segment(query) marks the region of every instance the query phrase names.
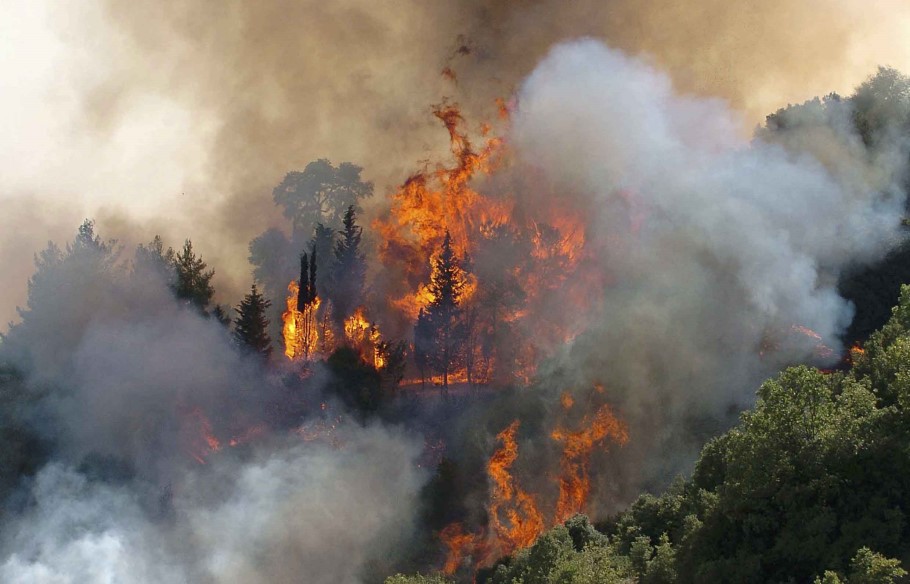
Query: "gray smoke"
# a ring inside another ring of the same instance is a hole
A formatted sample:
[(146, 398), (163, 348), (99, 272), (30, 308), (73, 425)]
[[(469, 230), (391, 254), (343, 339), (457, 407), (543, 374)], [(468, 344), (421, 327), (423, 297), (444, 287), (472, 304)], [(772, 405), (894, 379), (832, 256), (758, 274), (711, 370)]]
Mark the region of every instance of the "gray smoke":
[[(298, 435), (293, 428), (319, 422), (318, 407), (303, 410), (276, 377), (236, 349), (222, 325), (178, 304), (155, 274), (139, 273), (105, 261), (117, 255), (108, 249), (76, 244), (59, 261), (40, 271), (31, 289), (35, 304), (4, 341), (2, 361), (22, 372), (28, 397), (19, 404), (32, 410), (33, 429), (53, 446), (46, 465), (9, 497), (0, 538), (0, 580), (7, 582), (208, 582), (212, 583), (319, 582), (357, 582), (371, 570), (384, 570), (413, 533), (418, 492), (426, 477), (416, 464), (421, 441), (393, 427), (363, 426), (341, 420), (322, 435)], [(282, 426), (268, 410), (276, 404), (298, 409), (297, 418)], [(232, 447), (228, 441), (257, 425), (265, 425), (253, 442)], [(304, 387), (319, 405), (318, 382)], [(216, 436), (221, 446), (212, 448), (205, 435)]]
[[(907, 158), (907, 145), (894, 134), (869, 154), (844, 119), (820, 139), (803, 131), (801, 147), (786, 147), (758, 138), (749, 143), (738, 135), (739, 118), (723, 101), (678, 94), (667, 76), (642, 59), (633, 58), (591, 39), (558, 45), (521, 86), (510, 139), (523, 163), (521, 172), (534, 172), (551, 195), (586, 219), (587, 248), (597, 269), (611, 277), (593, 296), (593, 309), (582, 312), (563, 309), (560, 314), (585, 329), (551, 364), (545, 383), (554, 391), (601, 382), (630, 424), (631, 437), (620, 468), (610, 470), (611, 481), (652, 484), (690, 466), (705, 435), (717, 429), (710, 420), (723, 420), (751, 403), (760, 380), (795, 362), (832, 363), (842, 353), (838, 338), (852, 318), (853, 307), (837, 294), (837, 276), (847, 266), (880, 258), (896, 242), (906, 195), (899, 185)], [(832, 153), (824, 165), (809, 153), (811, 143)], [(796, 327), (812, 329), (818, 339)]]

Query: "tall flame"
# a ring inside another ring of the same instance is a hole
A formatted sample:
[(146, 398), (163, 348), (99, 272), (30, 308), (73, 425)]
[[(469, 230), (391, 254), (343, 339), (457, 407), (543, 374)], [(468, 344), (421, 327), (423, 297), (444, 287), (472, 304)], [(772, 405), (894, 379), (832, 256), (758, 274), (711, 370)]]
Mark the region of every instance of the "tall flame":
[[(594, 448), (608, 438), (623, 446), (628, 440), (628, 433), (626, 425), (615, 417), (610, 407), (604, 403), (591, 418), (586, 415), (581, 422), (579, 430), (571, 431), (558, 427), (550, 434), (552, 439), (563, 444), (563, 451), (560, 463), (561, 473), (559, 480), (560, 492), (555, 515), (555, 522), (561, 523), (575, 514), (585, 510), (590, 492), (590, 458)], [(562, 401), (564, 409), (569, 410), (573, 404), (572, 397), (565, 393)]]
[[(542, 356), (578, 334), (577, 323), (561, 322), (551, 309), (554, 294), (583, 312), (587, 309), (596, 270), (577, 270), (588, 256), (585, 248), (586, 238), (584, 218), (579, 212), (557, 203), (565, 198), (541, 196), (539, 204), (519, 206), (515, 193), (484, 194), (474, 187), (474, 180), (495, 173), (512, 161), (506, 144), (500, 137), (489, 137), (490, 125), (482, 126), (483, 145), (475, 148), (469, 137), (461, 114), (455, 105), (443, 104), (433, 110), (448, 132), (454, 164), (431, 167), (412, 175), (394, 194), (390, 210), (371, 224), (381, 238), (379, 255), (389, 274), (397, 275), (387, 288), (395, 290), (388, 305), (413, 326), (420, 310), (434, 301), (428, 286), (446, 231), (450, 233), (452, 246), (458, 258), (483, 260), (483, 253), (497, 255), (504, 241), (515, 246), (514, 265), (487, 269), (486, 275), (468, 270), (459, 302), (472, 314), (475, 337), (461, 371), (454, 371), (455, 378), (483, 383), (495, 379), (503, 383), (528, 382)], [(521, 289), (509, 305), (502, 304), (502, 286)], [(508, 109), (504, 102), (499, 105), (503, 118), (508, 118)], [(534, 344), (518, 335), (534, 335)], [(544, 188), (535, 182), (534, 189)]]
[(518, 457), (518, 446), (516, 440), (516, 434), (521, 422), (516, 420), (496, 436), (502, 445), (491, 457), (487, 466), (488, 473), (492, 483), (489, 513), (492, 527), (498, 537), (502, 553), (507, 554), (516, 549), (529, 546), (545, 528), (543, 516), (538, 508), (534, 497), (522, 490), (511, 473), (511, 468)]

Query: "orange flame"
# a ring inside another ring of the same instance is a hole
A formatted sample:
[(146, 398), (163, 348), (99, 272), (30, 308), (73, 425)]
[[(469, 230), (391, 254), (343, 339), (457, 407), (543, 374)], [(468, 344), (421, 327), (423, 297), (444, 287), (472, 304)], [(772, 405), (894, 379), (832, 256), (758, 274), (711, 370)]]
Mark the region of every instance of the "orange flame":
[[(589, 472), (590, 468), (590, 456), (596, 446), (608, 438), (623, 446), (628, 440), (628, 431), (626, 425), (615, 417), (610, 407), (605, 404), (598, 409), (593, 418), (584, 417), (579, 430), (569, 431), (558, 426), (551, 434), (552, 439), (563, 444), (563, 454), (560, 462), (561, 474), (559, 481), (560, 493), (556, 508), (555, 521), (561, 523), (575, 514), (585, 510), (591, 488)], [(570, 395), (564, 394), (563, 405), (566, 410), (571, 409), (573, 402)]]
[(318, 328), (315, 324), (315, 315), (321, 300), (317, 297), (314, 303), (306, 308), (303, 312), (297, 310), (297, 301), (300, 287), (296, 281), (291, 281), (288, 286), (287, 309), (282, 315), (283, 326), (282, 331), (285, 347), (285, 354), (290, 360), (305, 359), (314, 352), (318, 342)]
[[(484, 195), (472, 186), (475, 179), (493, 174), (511, 159), (504, 140), (488, 136), (492, 126), (481, 125), (482, 147), (475, 148), (463, 127), (464, 120), (456, 106), (443, 103), (432, 112), (448, 130), (454, 164), (427, 168), (411, 176), (394, 194), (390, 211), (372, 223), (381, 240), (379, 257), (389, 273), (403, 276), (391, 284), (399, 287), (388, 304), (413, 325), (420, 311), (434, 300), (427, 286), (447, 230), (456, 256), (473, 258), (483, 245), (496, 245), (495, 234), (511, 238), (526, 250), (517, 254), (519, 264), (505, 268), (522, 292), (520, 304), (491, 310), (487, 300), (501, 296), (496, 289), (485, 289), (485, 283), (469, 269), (460, 300), (465, 308), (477, 307), (476, 330), (485, 331), (487, 341), (474, 343), (464, 366), (471, 371), (455, 372), (457, 377), (483, 383), (494, 378), (506, 383), (530, 381), (541, 357), (577, 335), (579, 323), (561, 323), (547, 308), (553, 305), (552, 295), (560, 295), (582, 313), (588, 306), (595, 270), (581, 278), (577, 269), (586, 257), (586, 235), (582, 214), (554, 201), (564, 200), (557, 197), (541, 198), (540, 204), (517, 207), (515, 194), (502, 192), (495, 196)], [(532, 344), (517, 338), (489, 342), (502, 323), (508, 323), (511, 334), (534, 334), (536, 342)], [(513, 105), (501, 100), (497, 102), (501, 116), (506, 120)], [(504, 342), (523, 349), (505, 351), (508, 355), (500, 355), (497, 348)]]
[(497, 435), (497, 440), (502, 443), (502, 447), (494, 452), (487, 466), (488, 473), (492, 483), (491, 499), (489, 512), (492, 526), (498, 537), (502, 554), (508, 554), (516, 549), (530, 546), (544, 529), (544, 520), (533, 497), (521, 489), (511, 473), (511, 468), (518, 457), (518, 446), (515, 438), (520, 422), (516, 419), (511, 425)]
[(820, 334), (810, 328), (800, 325), (792, 325), (791, 330), (796, 333), (800, 334), (812, 339), (816, 342), (813, 352), (816, 357), (821, 358), (830, 358), (834, 353), (833, 349), (832, 349), (822, 342), (822, 338)]
[(344, 321), (344, 333), (349, 343), (360, 351), (362, 357), (377, 369), (382, 369), (385, 365), (385, 360), (380, 350), (380, 344), (382, 340), (382, 336), (378, 326), (367, 319), (364, 307), (358, 307), (353, 315)]
[(463, 562), (467, 555), (475, 555), (481, 543), (477, 536), (465, 532), (461, 523), (456, 522), (449, 525), (439, 532), (439, 537), (447, 551), (446, 559), (441, 572), (447, 575), (453, 575)]

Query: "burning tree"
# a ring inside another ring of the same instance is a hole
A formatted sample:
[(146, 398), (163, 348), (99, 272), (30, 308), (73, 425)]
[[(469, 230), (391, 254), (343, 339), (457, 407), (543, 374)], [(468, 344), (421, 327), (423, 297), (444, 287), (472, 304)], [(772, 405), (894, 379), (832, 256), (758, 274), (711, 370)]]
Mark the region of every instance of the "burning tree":
[(345, 320), (353, 315), (355, 311), (363, 302), (363, 292), (366, 273), (366, 263), (364, 254), (359, 250), (362, 237), (362, 228), (356, 224), (356, 214), (355, 207), (350, 205), (344, 215), (343, 224), (344, 228), (339, 233), (342, 238), (334, 244), (334, 261), (331, 278), (331, 286), (329, 298), (332, 304), (333, 317), (338, 328), (342, 328)]
[(418, 357), (418, 367), (422, 363), (429, 367), (432, 371), (442, 376), (442, 385), (444, 390), (448, 390), (449, 374), (460, 365), (464, 357), (465, 327), (462, 308), (460, 304), (461, 294), (465, 284), (464, 272), (461, 267), (461, 262), (452, 247), (450, 233), (446, 231), (439, 255), (433, 261), (433, 271), (428, 289), (433, 299), (424, 310), (420, 312), (415, 329), (415, 352)]
[(285, 353), (290, 359), (307, 358), (316, 343), (317, 330), (315, 313), (320, 303), (316, 290), (316, 250), (315, 245), (311, 248), (310, 257), (305, 251), (300, 257), (300, 276), (298, 282), (291, 282), (288, 288), (287, 310), (282, 316), (284, 324), (283, 333), (285, 344)]
[(269, 321), (265, 314), (271, 303), (258, 291), (257, 286), (253, 284), (250, 291), (235, 309), (238, 315), (235, 321), (234, 337), (239, 344), (260, 355), (266, 360), (272, 353), (271, 341), (268, 332)]

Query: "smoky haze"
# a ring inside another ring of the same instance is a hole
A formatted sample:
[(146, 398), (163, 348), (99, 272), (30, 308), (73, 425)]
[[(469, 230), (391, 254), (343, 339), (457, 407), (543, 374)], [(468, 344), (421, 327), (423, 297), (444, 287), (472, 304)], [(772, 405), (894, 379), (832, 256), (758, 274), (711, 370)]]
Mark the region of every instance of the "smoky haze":
[[(842, 354), (839, 338), (853, 317), (854, 307), (839, 295), (836, 284), (844, 268), (877, 260), (901, 239), (908, 142), (885, 123), (875, 146), (867, 148), (851, 127), (852, 109), (831, 104), (825, 124), (805, 122), (779, 143), (769, 131), (751, 142), (740, 136), (740, 117), (721, 100), (697, 98), (676, 92), (669, 77), (648, 63), (589, 39), (556, 46), (520, 87), (509, 140), (519, 160), (514, 172), (535, 175), (535, 184), (586, 219), (586, 247), (593, 260), (585, 269), (606, 274), (605, 284), (591, 292), (592, 309), (577, 312), (556, 301), (546, 313), (577, 321), (582, 332), (549, 365), (553, 371), (541, 377), (547, 392), (602, 383), (630, 425), (630, 441), (609, 472), (612, 482), (632, 481), (626, 492), (667, 481), (674, 473), (686, 471), (715, 423), (751, 405), (759, 382), (784, 367), (797, 362), (832, 363)], [(519, 193), (519, 204), (536, 204), (533, 184)], [(827, 152), (827, 166), (806, 152)]]
[[(9, 24), (16, 67), (7, 88), (10, 103), (2, 196), (11, 207), (24, 195), (41, 216), (32, 224), (64, 240), (60, 227), (93, 215), (103, 231), (130, 244), (147, 241), (158, 231), (175, 246), (187, 236), (218, 271), (217, 283), (224, 300), (235, 301), (250, 280), (246, 245), (268, 226), (285, 226), (268, 195), (286, 173), (320, 157), (360, 164), (381, 195), (408, 175), (416, 161), (444, 151), (445, 143), (429, 113), (429, 105), (448, 95), (462, 103), (469, 120), (493, 119), (493, 99), (507, 96), (556, 41), (589, 35), (633, 54), (644, 53), (669, 74), (681, 90), (727, 99), (745, 115), (740, 130), (746, 131), (765, 114), (786, 103), (833, 90), (848, 91), (880, 64), (907, 67), (910, 59), (904, 42), (910, 10), (903, 2), (762, 2), (704, 0), (682, 4), (665, 0), (596, 2), (395, 2), (379, 11), (374, 3), (355, 0), (328, 3), (271, 0), (216, 10), (200, 1), (135, 2), (100, 0), (73, 7), (36, 3), (11, 3)], [(3, 252), (4, 271), (28, 272), (31, 257)], [(21, 286), (0, 298), (8, 320), (25, 295)], [(44, 26), (44, 46), (15, 33)], [(4, 231), (19, 231), (24, 224), (5, 220)], [(456, 84), (440, 73), (446, 66), (457, 74)], [(76, 198), (82, 205), (61, 205)]]
[[(426, 477), (415, 463), (421, 444), (414, 436), (394, 427), (362, 426), (339, 419), (326, 435), (302, 438), (292, 429), (320, 421), (310, 417), (319, 408), (307, 409), (274, 435), (268, 425), (281, 424), (270, 410), (277, 403), (292, 408), (279, 380), (264, 373), (261, 364), (238, 351), (221, 325), (178, 303), (156, 273), (105, 268), (106, 251), (78, 246), (61, 265), (44, 270), (32, 298), (43, 298), (5, 340), (2, 361), (23, 374), (16, 407), (44, 447), (33, 447), (26, 457), (44, 461), (32, 479), (3, 492), (4, 528), (0, 534), (0, 581), (22, 583), (85, 581), (253, 583), (300, 581), (302, 573), (311, 582), (357, 582), (375, 565), (383, 569), (396, 550), (405, 548), (414, 530), (418, 491)], [(262, 433), (253, 445), (234, 449), (225, 438), (252, 430)], [(11, 450), (23, 431), (0, 426)], [(318, 383), (309, 395), (318, 402)]]
[[(550, 353), (532, 394), (553, 414), (563, 390), (601, 384), (629, 428), (629, 445), (611, 449), (591, 510), (616, 510), (644, 486), (660, 485), (690, 465), (702, 441), (751, 402), (757, 382), (790, 362), (831, 363), (854, 308), (837, 294), (836, 281), (846, 266), (878, 260), (899, 238), (907, 145), (889, 132), (871, 149), (851, 130), (846, 109), (806, 131), (746, 138), (749, 126), (779, 105), (858, 84), (899, 45), (910, 9), (896, 4), (788, 3), (700, 2), (682, 9), (658, 2), (626, 2), (402, 3), (383, 11), (366, 2), (237, 2), (217, 13), (205, 2), (109, 2), (58, 25), (75, 44), (96, 37), (107, 62), (102, 75), (72, 80), (77, 102), (65, 127), (107, 147), (98, 157), (76, 158), (76, 164), (116, 162), (118, 149), (138, 154), (199, 136), (198, 143), (125, 182), (123, 172), (90, 181), (111, 197), (61, 208), (60, 200), (78, 200), (78, 185), (18, 176), (2, 239), (8, 275), (25, 274), (37, 237), (68, 241), (73, 213), (97, 214), (99, 232), (133, 245), (160, 231), (173, 246), (188, 235), (219, 276), (216, 286), (231, 300), (250, 283), (247, 243), (271, 225), (287, 228), (269, 194), (286, 172), (321, 157), (361, 164), (377, 186), (370, 213), (387, 206), (386, 189), (406, 176), (416, 161), (447, 150), (427, 107), (447, 94), (463, 103), (468, 120), (494, 118), (494, 98), (515, 96), (512, 125), (505, 133), (515, 164), (477, 189), (537, 181), (515, 197), (520, 208), (550, 196), (585, 220), (585, 269), (601, 277), (587, 291), (590, 311), (573, 311), (556, 292), (536, 307), (581, 335), (548, 343), (526, 334)], [(37, 286), (44, 304), (3, 342), (3, 356), (22, 372), (28, 422), (51, 445), (33, 479), (15, 487), (0, 536), (0, 579), (12, 582), (119, 580), (230, 582), (354, 582), (383, 568), (392, 548), (406, 549), (416, 528), (419, 492), (427, 477), (416, 465), (421, 439), (399, 428), (340, 423), (332, 441), (308, 442), (278, 431), (248, 447), (205, 458), (204, 411), (215, 425), (246, 427), (276, 415), (288, 388), (235, 350), (223, 329), (175, 302), (163, 281), (123, 274), (94, 282), (81, 277), (99, 258), (81, 255)], [(522, 451), (551, 457), (538, 435), (522, 435)], [(150, 141), (140, 148), (143, 112), (158, 112)], [(142, 179), (172, 191), (157, 196)], [(183, 156), (191, 171), (172, 172)]]

